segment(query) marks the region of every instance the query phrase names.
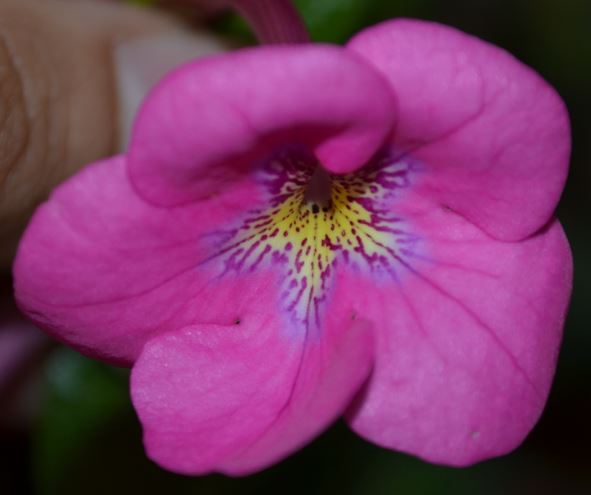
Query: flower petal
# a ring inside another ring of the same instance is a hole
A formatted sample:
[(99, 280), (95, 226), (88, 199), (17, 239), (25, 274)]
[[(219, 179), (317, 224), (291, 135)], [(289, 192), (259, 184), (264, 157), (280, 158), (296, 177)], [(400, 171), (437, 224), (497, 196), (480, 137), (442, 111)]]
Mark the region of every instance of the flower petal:
[(281, 144), (302, 144), (315, 151), (318, 158), (329, 170), (346, 172), (362, 166), (376, 150), (391, 131), (396, 115), (394, 97), (382, 76), (355, 56), (340, 48), (328, 46), (310, 45), (306, 46), (277, 46), (243, 50), (217, 57), (204, 58), (184, 66), (172, 73), (148, 97), (136, 123), (130, 147), (130, 171), (133, 183), (142, 196), (155, 203), (166, 205), (188, 203), (222, 189), (249, 171)]
[(384, 23), (364, 31), (351, 40), (348, 47), (373, 64), (387, 77), (399, 100), (399, 122), (394, 139), (395, 146), (405, 150), (414, 149), (413, 156), (424, 162), (431, 172), (423, 186), (434, 199), (458, 212), (493, 236), (505, 240), (513, 240), (527, 237), (546, 223), (553, 213), (566, 179), (570, 147), (568, 116), (564, 104), (556, 92), (539, 75), (499, 48), (449, 27), (433, 23), (409, 20), (397, 20)]
[[(211, 294), (203, 295), (204, 288), (217, 274), (200, 263), (211, 254), (210, 235), (236, 216), (236, 211), (246, 203), (256, 203), (257, 193), (256, 185), (246, 180), (224, 195), (183, 208), (156, 208), (140, 199), (128, 182), (124, 157), (116, 157), (88, 167), (55, 190), (48, 202), (38, 209), (21, 241), (14, 267), (15, 293), (20, 308), (41, 327), (57, 338), (68, 343), (88, 355), (122, 364), (129, 364), (137, 357), (146, 339), (162, 332), (181, 328), (194, 322), (197, 315), (205, 314), (212, 321), (226, 323), (233, 320), (242, 303), (249, 304), (248, 294), (232, 306), (221, 307), (210, 300)], [(244, 290), (242, 283), (235, 282), (236, 287), (224, 289), (230, 297), (234, 290)]]
[(372, 334), (365, 323), (341, 321), (341, 327), (329, 329), (319, 338), (301, 333), (289, 336), (267, 312), (241, 319), (239, 324), (231, 326), (199, 325), (161, 336), (149, 341), (132, 371), (131, 385), (133, 401), (144, 428), (144, 443), (149, 456), (163, 467), (183, 474), (200, 474), (212, 471), (219, 471), (234, 475), (242, 475), (259, 470), (285, 456), (308, 441), (341, 413), (369, 374), (373, 355)]
[(547, 397), (554, 371), (571, 285), (571, 259), (569, 247), (559, 224), (554, 222), (538, 235), (517, 243), (504, 243), (489, 238), (477, 228), (449, 210), (434, 207), (415, 198), (399, 206), (401, 216), (409, 220), (424, 243), (411, 259), (400, 266), (396, 281), (380, 289), (349, 275), (339, 281), (337, 297), (344, 305), (348, 286), (354, 283), (359, 296), (351, 303), (363, 317), (374, 322), (378, 334), (375, 370), (366, 389), (348, 415), (352, 428), (364, 437), (383, 446), (413, 454), (432, 462), (455, 465), (464, 465), (506, 453), (519, 445), (538, 419)]

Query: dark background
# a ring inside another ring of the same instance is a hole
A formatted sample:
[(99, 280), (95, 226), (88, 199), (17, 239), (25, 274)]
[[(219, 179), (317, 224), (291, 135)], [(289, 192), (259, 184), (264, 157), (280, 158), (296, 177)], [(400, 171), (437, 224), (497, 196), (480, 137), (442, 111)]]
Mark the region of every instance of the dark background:
[[(588, 219), (591, 209), (591, 54), (591, 2), (583, 0), (558, 1), (548, 0), (297, 0), (315, 41), (344, 42), (356, 31), (381, 20), (400, 16), (415, 17), (447, 23), (505, 48), (541, 73), (564, 97), (572, 117), (573, 149), (570, 177), (557, 213), (572, 244), (575, 263), (574, 291), (555, 382), (544, 416), (523, 445), (515, 453), (462, 470), (430, 465), (408, 456), (384, 450), (359, 439), (340, 422), (302, 451), (274, 467), (248, 478), (232, 479), (217, 475), (200, 478), (187, 478), (162, 471), (145, 458), (141, 445), (141, 432), (128, 398), (127, 372), (90, 361), (66, 349), (55, 346), (37, 356), (35, 385), (27, 391), (32, 397), (20, 421), (4, 421), (0, 427), (0, 494), (127, 494), (131, 493), (212, 494), (241, 493), (315, 494), (326, 493), (355, 494), (577, 494), (591, 494), (591, 386), (591, 297), (591, 232)], [(244, 25), (231, 14), (219, 14), (210, 23), (209, 28), (242, 43), (253, 42)], [(9, 409), (8, 399), (0, 397), (0, 409)]]

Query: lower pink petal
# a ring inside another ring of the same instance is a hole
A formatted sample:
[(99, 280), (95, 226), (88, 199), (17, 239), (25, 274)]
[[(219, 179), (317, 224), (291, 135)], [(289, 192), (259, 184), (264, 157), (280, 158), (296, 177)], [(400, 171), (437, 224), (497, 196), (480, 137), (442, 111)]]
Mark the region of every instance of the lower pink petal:
[[(337, 285), (337, 298), (374, 323), (377, 330), (377, 358), (371, 381), (347, 414), (352, 428), (362, 436), (386, 447), (414, 454), (431, 462), (461, 466), (506, 453), (519, 445), (539, 418), (551, 386), (571, 285), (571, 254), (560, 225), (555, 221), (538, 234), (522, 242), (505, 243), (494, 240), (453, 212), (413, 196), (398, 206), (400, 215), (406, 218), (421, 241), (396, 269), (396, 281), (382, 283), (380, 288), (356, 275), (342, 275)], [(354, 285), (356, 298), (350, 297)]]
[(262, 313), (249, 316), (230, 326), (198, 325), (158, 337), (149, 342), (133, 368), (131, 383), (133, 401), (144, 428), (144, 440), (149, 456), (163, 467), (183, 474), (200, 474), (212, 471), (219, 471), (234, 475), (243, 475), (263, 468), (285, 456), (305, 443), (342, 413), (347, 404), (369, 374), (373, 352), (372, 334), (365, 323), (341, 320), (341, 326), (329, 329), (322, 335), (293, 334), (280, 327), (277, 318)]

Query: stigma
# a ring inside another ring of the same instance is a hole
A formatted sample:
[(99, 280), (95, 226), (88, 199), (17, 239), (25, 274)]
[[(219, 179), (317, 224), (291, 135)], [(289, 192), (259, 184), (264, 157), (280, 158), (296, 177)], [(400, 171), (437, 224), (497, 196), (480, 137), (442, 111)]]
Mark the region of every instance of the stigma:
[(322, 166), (316, 165), (308, 183), (305, 188), (304, 199), (305, 202), (310, 205), (314, 214), (318, 214), (321, 210), (326, 211), (331, 208), (332, 203), (331, 199), (332, 193), (332, 177)]

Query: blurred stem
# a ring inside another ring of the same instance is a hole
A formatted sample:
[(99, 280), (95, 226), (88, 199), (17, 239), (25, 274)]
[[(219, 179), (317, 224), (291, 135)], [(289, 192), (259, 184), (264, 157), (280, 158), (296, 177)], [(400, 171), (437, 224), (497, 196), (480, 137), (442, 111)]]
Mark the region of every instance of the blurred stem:
[(297, 10), (292, 4), (290, 0), (231, 0), (231, 4), (244, 16), (251, 26), (261, 44), (305, 43), (310, 41), (307, 30)]

